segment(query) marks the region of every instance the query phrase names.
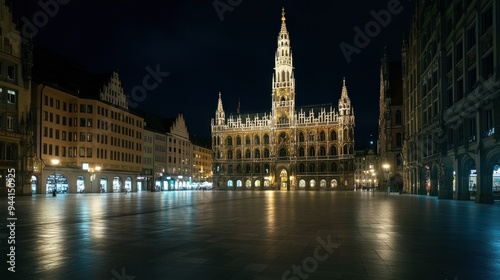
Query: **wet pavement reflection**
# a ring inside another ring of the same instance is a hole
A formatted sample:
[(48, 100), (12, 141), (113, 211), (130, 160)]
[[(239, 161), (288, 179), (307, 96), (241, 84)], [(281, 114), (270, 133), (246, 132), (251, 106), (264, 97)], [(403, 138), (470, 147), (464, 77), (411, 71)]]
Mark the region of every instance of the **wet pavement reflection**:
[[(342, 192), (306, 191), (290, 192), (266, 191), (180, 191), (176, 192), (113, 194), (73, 194), (50, 196), (16, 197), (16, 273), (7, 272), (7, 239), (4, 234), (0, 243), (4, 260), (0, 279), (443, 279), (495, 279), (500, 273), (500, 203), (481, 205), (470, 201), (440, 200), (434, 197), (402, 195), (393, 194), (386, 198), (385, 193), (369, 192)], [(7, 198), (2, 198), (0, 205), (4, 209), (0, 217), (7, 224)]]

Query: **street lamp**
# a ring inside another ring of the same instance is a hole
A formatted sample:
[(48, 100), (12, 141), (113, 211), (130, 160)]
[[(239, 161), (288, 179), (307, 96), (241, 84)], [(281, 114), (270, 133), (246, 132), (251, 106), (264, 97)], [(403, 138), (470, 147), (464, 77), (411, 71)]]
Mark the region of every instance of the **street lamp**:
[(60, 162), (60, 160), (58, 159), (52, 159), (51, 162), (52, 166), (53, 164), (54, 170), (54, 188), (56, 191), (57, 193), (57, 186), (56, 171), (56, 167)]

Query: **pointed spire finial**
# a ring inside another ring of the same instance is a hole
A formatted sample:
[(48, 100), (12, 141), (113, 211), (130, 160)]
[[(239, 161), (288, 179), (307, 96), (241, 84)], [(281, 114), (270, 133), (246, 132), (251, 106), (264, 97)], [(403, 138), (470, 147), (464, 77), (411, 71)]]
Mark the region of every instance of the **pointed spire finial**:
[(285, 15), (285, 10), (283, 6), (282, 8), (282, 16), (281, 20), (284, 22), (286, 20)]
[(343, 77), (343, 87), (345, 87), (345, 77)]

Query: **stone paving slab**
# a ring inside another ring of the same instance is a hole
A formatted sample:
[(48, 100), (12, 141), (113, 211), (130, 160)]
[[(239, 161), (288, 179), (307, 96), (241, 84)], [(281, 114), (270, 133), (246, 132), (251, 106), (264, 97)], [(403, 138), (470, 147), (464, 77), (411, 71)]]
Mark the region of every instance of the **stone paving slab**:
[(322, 280), (327, 279), (432, 279), (441, 280), (482, 279), (500, 279), (500, 202), (490, 205), (477, 204), (471, 201), (439, 200), (434, 197), (378, 193), (374, 192), (336, 192), (220, 191), (181, 191), (177, 192), (114, 194), (74, 194), (51, 196), (15, 197), (16, 220), (15, 237), (15, 273), (8, 272), (9, 234), (7, 215), (8, 198), (0, 198), (0, 220), (5, 224), (0, 232), (0, 252), (2, 256), (0, 279), (205, 279), (292, 279)]

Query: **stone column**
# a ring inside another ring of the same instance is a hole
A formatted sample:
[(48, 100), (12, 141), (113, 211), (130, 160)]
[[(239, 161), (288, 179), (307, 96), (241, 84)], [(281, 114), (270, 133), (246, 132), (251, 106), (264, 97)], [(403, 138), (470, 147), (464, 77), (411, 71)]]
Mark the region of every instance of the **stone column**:
[(453, 166), (450, 164), (443, 163), (443, 164), (439, 173), (438, 171), (438, 179), (440, 184), (438, 196), (439, 199), (453, 199)]
[(488, 167), (484, 159), (485, 155), (479, 156), (478, 165), (476, 162), (477, 174), (477, 193), (475, 197), (475, 202), (485, 204), (494, 204), (494, 199), (492, 193), (493, 169)]

